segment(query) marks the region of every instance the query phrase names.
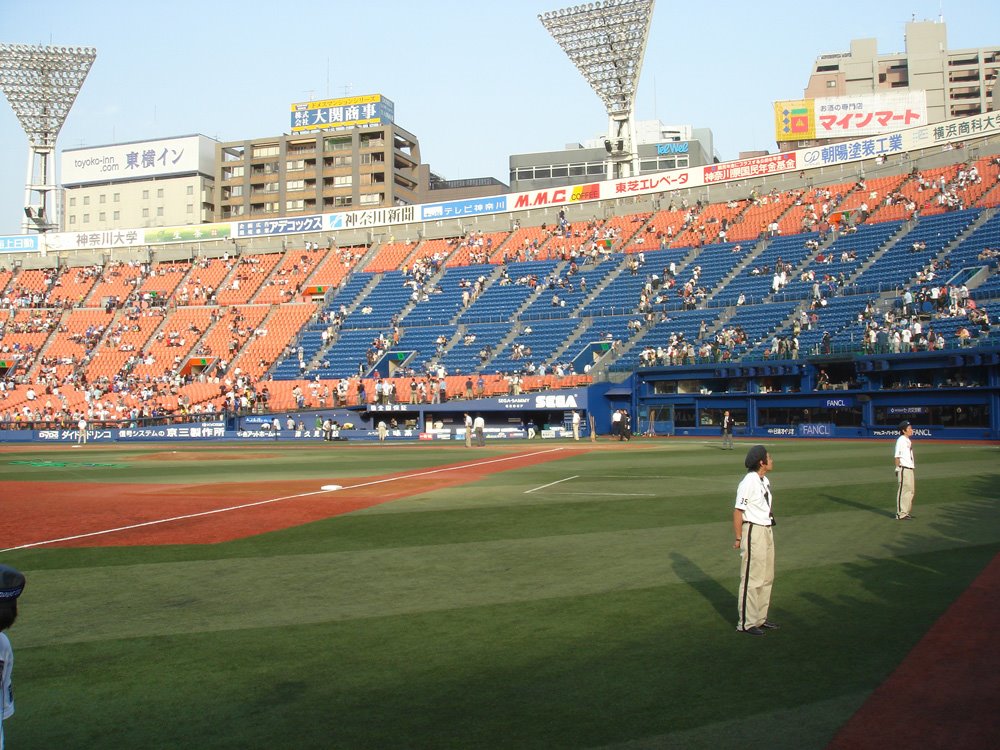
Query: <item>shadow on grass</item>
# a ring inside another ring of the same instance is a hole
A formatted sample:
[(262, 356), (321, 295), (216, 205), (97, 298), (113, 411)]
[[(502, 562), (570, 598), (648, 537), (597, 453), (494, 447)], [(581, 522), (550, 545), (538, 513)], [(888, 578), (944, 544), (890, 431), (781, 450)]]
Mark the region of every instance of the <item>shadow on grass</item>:
[(885, 518), (893, 518), (895, 515), (893, 511), (880, 508), (868, 504), (845, 498), (827, 494), (821, 496), (822, 498), (853, 509), (866, 511)]
[[(687, 557), (677, 552), (671, 552), (670, 557), (673, 568), (677, 576), (712, 605), (722, 619), (728, 623), (735, 622), (737, 614), (736, 592), (728, 590), (707, 574), (695, 563)], [(738, 562), (734, 559), (734, 568)]]

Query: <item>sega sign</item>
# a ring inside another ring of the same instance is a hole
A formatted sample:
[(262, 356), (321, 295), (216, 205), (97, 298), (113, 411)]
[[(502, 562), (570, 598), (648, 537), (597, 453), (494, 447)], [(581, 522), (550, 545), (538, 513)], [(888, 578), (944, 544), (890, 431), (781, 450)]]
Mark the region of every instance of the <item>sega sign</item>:
[(689, 153), (689, 143), (686, 142), (682, 143), (675, 143), (657, 144), (657, 155), (681, 154), (685, 154)]
[(539, 395), (535, 397), (535, 409), (577, 409), (577, 398), (573, 395)]

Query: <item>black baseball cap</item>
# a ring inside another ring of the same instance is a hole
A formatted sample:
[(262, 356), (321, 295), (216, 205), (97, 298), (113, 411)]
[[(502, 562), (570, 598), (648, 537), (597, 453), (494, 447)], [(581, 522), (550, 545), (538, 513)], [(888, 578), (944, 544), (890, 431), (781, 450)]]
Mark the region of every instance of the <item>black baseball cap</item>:
[(5, 565), (0, 565), (0, 601), (7, 601), (17, 599), (22, 592), (25, 585), (25, 577), (20, 571)]
[(745, 458), (745, 466), (749, 472), (757, 470), (761, 462), (765, 460), (767, 456), (767, 451), (765, 447), (761, 445), (756, 445), (750, 448)]
[(900, 422), (899, 427), (900, 432), (902, 432), (906, 430), (906, 428), (910, 427), (911, 425), (910, 421), (906, 420), (904, 420)]

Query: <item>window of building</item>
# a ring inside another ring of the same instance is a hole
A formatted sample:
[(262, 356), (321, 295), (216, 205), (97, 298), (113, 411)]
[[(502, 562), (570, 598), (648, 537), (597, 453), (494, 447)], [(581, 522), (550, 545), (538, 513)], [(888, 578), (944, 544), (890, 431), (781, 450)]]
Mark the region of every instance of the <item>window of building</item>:
[(302, 211), (304, 208), (304, 200), (300, 199), (295, 200), (290, 200), (286, 201), (286, 211)]
[(553, 178), (564, 178), (568, 176), (568, 166), (553, 166), (551, 172)]
[(149, 190), (147, 189), (142, 191), (142, 199), (147, 200), (149, 199)]
[(337, 137), (324, 138), (324, 151), (350, 150), (352, 147), (352, 138), (349, 136), (341, 136)]
[(85, 213), (84, 215), (83, 213), (82, 219), (83, 223), (89, 223), (90, 219), (90, 215)]
[(113, 220), (115, 221), (119, 221), (120, 219), (120, 211), (114, 211), (113, 214)]
[(99, 221), (102, 222), (106, 221), (106, 212), (99, 212)]
[(829, 64), (827, 65), (820, 65), (816, 67), (816, 72), (835, 72), (839, 71), (839, 64)]
[(384, 195), (381, 193), (364, 193), (360, 195), (359, 201), (360, 205), (379, 205), (384, 199)]
[(286, 191), (301, 191), (305, 189), (305, 181), (301, 179), (297, 180), (291, 180), (287, 181), (286, 186)]
[(186, 213), (191, 214), (195, 213), (194, 212), (194, 205), (190, 203), (186, 205)]
[(333, 176), (333, 185), (336, 187), (351, 187), (353, 183), (353, 179), (352, 175), (342, 175), (338, 176)]
[(74, 215), (70, 215), (69, 218), (69, 224), (73, 225), (74, 224), (76, 223), (76, 216)]
[(353, 196), (335, 196), (334, 199), (333, 205), (337, 207), (344, 207), (353, 205)]
[(75, 207), (76, 205), (76, 197), (70, 197), (69, 202), (70, 207)]
[(602, 175), (606, 173), (606, 166), (602, 163), (589, 163), (587, 166), (587, 175)]
[(164, 196), (164, 190), (163, 188), (159, 188), (158, 190), (157, 188), (157, 198), (163, 198)]
[(288, 160), (286, 163), (286, 171), (303, 171), (305, 168), (305, 159), (298, 159), (296, 160)]
[(223, 170), (222, 175), (222, 179), (225, 180), (241, 177), (245, 174), (245, 166), (234, 166)]
[(106, 202), (106, 195), (104, 194), (100, 194), (99, 197), (99, 203), (101, 204), (105, 204)]
[(340, 156), (333, 157), (332, 161), (331, 166), (336, 167), (340, 167), (351, 166), (353, 163), (353, 155), (342, 155)]
[(120, 193), (114, 193), (113, 196), (113, 202), (120, 202)]
[(586, 174), (586, 164), (570, 164), (569, 167), (569, 176), (581, 176)]
[(148, 218), (149, 216), (149, 209), (147, 208), (143, 208), (142, 211), (142, 217), (144, 218)]
[(258, 158), (274, 156), (278, 156), (280, 152), (280, 147), (276, 144), (270, 145), (253, 146), (252, 158)]
[(186, 189), (186, 193), (189, 197), (194, 195), (194, 186), (192, 185), (188, 185)]
[(162, 207), (157, 207), (157, 216), (161, 218), (164, 214), (164, 208)]
[(90, 204), (90, 201), (89, 196), (84, 196), (83, 199), (83, 205), (86, 206)]
[[(837, 88), (837, 80), (826, 80), (826, 88)], [(880, 82), (884, 82), (885, 76), (884, 74), (880, 74)]]

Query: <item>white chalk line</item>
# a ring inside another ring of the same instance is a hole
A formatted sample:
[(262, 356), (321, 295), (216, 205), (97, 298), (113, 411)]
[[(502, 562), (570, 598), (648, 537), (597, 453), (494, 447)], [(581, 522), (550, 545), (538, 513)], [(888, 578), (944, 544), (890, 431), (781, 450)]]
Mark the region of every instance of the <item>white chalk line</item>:
[(563, 492), (553, 493), (559, 496), (572, 495), (588, 496), (607, 497), (656, 497), (656, 493), (616, 493), (594, 492), (574, 492)]
[(579, 477), (579, 474), (574, 476), (568, 477), (540, 486), (524, 491), (524, 494), (529, 494), (539, 490), (547, 488), (563, 482), (571, 480)]
[(168, 523), (256, 507), (311, 496), (361, 488), (380, 484), (466, 469), (563, 451), (562, 447), (547, 450), (492, 459), (456, 466), (448, 467), (381, 479), (342, 487), (336, 490), (321, 490), (274, 498), (205, 511), (160, 519), (47, 540), (24, 544), (0, 550), (0, 552), (10, 552), (64, 542), (94, 537)]

